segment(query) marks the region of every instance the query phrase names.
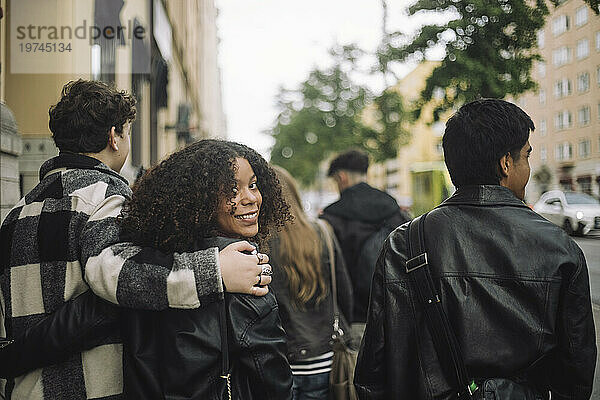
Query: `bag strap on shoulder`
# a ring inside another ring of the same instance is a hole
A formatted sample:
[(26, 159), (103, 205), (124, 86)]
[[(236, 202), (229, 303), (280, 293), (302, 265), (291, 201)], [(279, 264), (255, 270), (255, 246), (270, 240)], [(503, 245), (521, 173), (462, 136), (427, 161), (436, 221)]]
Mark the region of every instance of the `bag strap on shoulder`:
[(333, 336), (343, 336), (344, 332), (340, 327), (340, 316), (337, 295), (337, 286), (335, 270), (335, 256), (334, 245), (335, 235), (332, 228), (328, 222), (322, 219), (316, 219), (317, 224), (322, 231), (328, 252), (330, 267), (333, 307)]
[(426, 250), (424, 232), (426, 213), (411, 221), (408, 228), (409, 232), (408, 250), (410, 259), (406, 261), (406, 270), (412, 287), (423, 310), (438, 358), (444, 371), (453, 375), (458, 398), (470, 398), (478, 388), (474, 381), (469, 379), (459, 346), (442, 304), (430, 272), (428, 256)]
[(231, 377), (230, 369), (228, 336), (227, 321), (227, 313), (225, 296), (223, 292), (220, 302), (219, 309), (219, 326), (221, 342), (221, 350), (222, 356), (221, 373), (220, 378), (224, 379), (227, 389), (228, 399), (232, 400)]

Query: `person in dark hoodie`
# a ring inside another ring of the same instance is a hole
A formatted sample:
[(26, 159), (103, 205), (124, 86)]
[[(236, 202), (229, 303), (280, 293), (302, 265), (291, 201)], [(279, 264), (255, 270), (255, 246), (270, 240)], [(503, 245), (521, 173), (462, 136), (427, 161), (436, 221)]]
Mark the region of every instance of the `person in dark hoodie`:
[(410, 219), (409, 215), (400, 208), (392, 196), (365, 183), (369, 162), (368, 155), (362, 151), (351, 149), (337, 156), (330, 164), (328, 175), (334, 179), (340, 193), (340, 199), (325, 208), (320, 217), (330, 223), (340, 243), (352, 283), (354, 294), (354, 306), (352, 318), (352, 329), (355, 337), (360, 338), (364, 329), (368, 307), (370, 287), (376, 260), (384, 241), (392, 230)]

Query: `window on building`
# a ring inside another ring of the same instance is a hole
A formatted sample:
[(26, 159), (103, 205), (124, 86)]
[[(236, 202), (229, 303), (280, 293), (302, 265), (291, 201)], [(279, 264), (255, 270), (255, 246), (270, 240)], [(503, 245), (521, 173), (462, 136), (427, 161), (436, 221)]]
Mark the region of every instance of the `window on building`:
[(580, 158), (585, 158), (589, 156), (590, 155), (591, 147), (591, 143), (589, 139), (584, 139), (579, 142), (578, 147), (578, 153)]
[(579, 191), (592, 195), (592, 189), (591, 184), (592, 180), (591, 176), (587, 175), (585, 176), (578, 176), (576, 180), (579, 187)]
[(577, 79), (577, 88), (578, 92), (585, 92), (589, 90), (590, 86), (590, 79), (589, 74), (590, 73), (586, 72), (584, 73), (578, 74)]
[(552, 31), (554, 36), (560, 35), (568, 30), (570, 26), (570, 20), (569, 16), (565, 15), (561, 15), (553, 19), (552, 24)]
[(555, 129), (558, 131), (566, 129), (571, 127), (572, 125), (572, 117), (571, 113), (567, 110), (562, 110), (564, 111), (561, 111), (555, 115)]
[(600, 66), (598, 66), (597, 69), (596, 73), (597, 77), (597, 84), (600, 88)]
[(546, 136), (547, 132), (547, 123), (545, 119), (541, 119), (539, 125), (539, 131), (541, 136)]
[(561, 98), (570, 95), (572, 91), (571, 81), (567, 78), (563, 78), (563, 79), (556, 81), (554, 85), (554, 96), (557, 98)]
[(586, 106), (581, 107), (578, 111), (578, 120), (580, 125), (583, 126), (588, 125), (590, 122), (591, 116), (591, 112), (590, 107), (586, 105)]
[(575, 25), (577, 26), (581, 26), (587, 23), (588, 21), (588, 14), (587, 9), (588, 11), (588, 6), (587, 5), (581, 7), (576, 10), (575, 15)]
[(443, 155), (443, 143), (441, 141), (436, 144), (436, 153), (439, 155)]
[(540, 153), (540, 159), (542, 162), (546, 162), (547, 160), (547, 150), (545, 145), (540, 145), (540, 150), (539, 155)]
[(572, 159), (572, 147), (571, 143), (567, 142), (562, 143), (556, 144), (555, 151), (555, 157), (557, 161), (561, 161), (570, 160)]
[(596, 51), (600, 51), (600, 31), (598, 31), (595, 36), (597, 38), (595, 39), (596, 45)]
[(573, 183), (573, 179), (569, 177), (565, 177), (560, 179), (559, 180), (560, 189), (564, 191), (571, 191), (575, 190)]
[[(114, 39), (114, 35), (110, 38), (106, 35), (97, 35), (93, 40), (94, 44), (99, 46), (95, 52), (95, 56), (99, 58), (95, 65), (94, 78), (98, 79), (107, 83), (115, 83), (116, 78), (115, 74), (116, 72), (115, 67), (117, 48), (126, 44), (123, 36), (120, 40)], [(111, 27), (122, 26), (120, 18), (120, 14), (123, 7), (123, 2), (94, 2), (94, 25), (98, 27)], [(97, 67), (99, 64), (99, 70)]]
[(568, 63), (570, 60), (572, 54), (572, 50), (569, 48), (565, 46), (563, 46), (553, 51), (553, 64), (558, 67)]
[(537, 38), (537, 42), (538, 48), (543, 49), (545, 45), (545, 37), (544, 30), (542, 29), (540, 30), (538, 30), (536, 34)]
[(546, 63), (544, 62), (539, 62), (538, 65), (538, 74), (540, 78), (542, 78), (546, 76)]
[(582, 39), (577, 42), (576, 51), (576, 55), (577, 59), (581, 59), (586, 57), (589, 56), (589, 40), (587, 39)]
[(540, 89), (539, 94), (539, 103), (543, 105), (546, 104), (546, 93), (544, 89)]

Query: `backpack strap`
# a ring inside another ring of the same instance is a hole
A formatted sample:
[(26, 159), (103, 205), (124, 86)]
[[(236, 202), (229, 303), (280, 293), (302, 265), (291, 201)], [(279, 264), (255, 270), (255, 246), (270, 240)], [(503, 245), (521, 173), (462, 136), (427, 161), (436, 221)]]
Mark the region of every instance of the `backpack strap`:
[(478, 388), (474, 381), (470, 381), (467, 373), (459, 346), (442, 304), (430, 272), (429, 263), (424, 240), (424, 226), (427, 212), (411, 221), (408, 228), (409, 232), (408, 249), (410, 259), (406, 261), (406, 271), (409, 277), (410, 284), (417, 295), (418, 302), (425, 315), (427, 323), (438, 358), (444, 372), (453, 378), (458, 398), (464, 398), (469, 399)]

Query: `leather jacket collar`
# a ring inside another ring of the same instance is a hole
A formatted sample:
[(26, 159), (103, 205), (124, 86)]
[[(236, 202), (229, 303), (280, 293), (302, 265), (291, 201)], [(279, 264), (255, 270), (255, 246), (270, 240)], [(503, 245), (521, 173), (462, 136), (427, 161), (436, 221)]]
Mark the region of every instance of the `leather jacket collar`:
[(525, 203), (516, 197), (510, 189), (499, 185), (468, 185), (460, 188), (449, 198), (437, 207), (452, 205), (466, 205), (489, 206), (495, 206), (500, 205), (530, 208)]

